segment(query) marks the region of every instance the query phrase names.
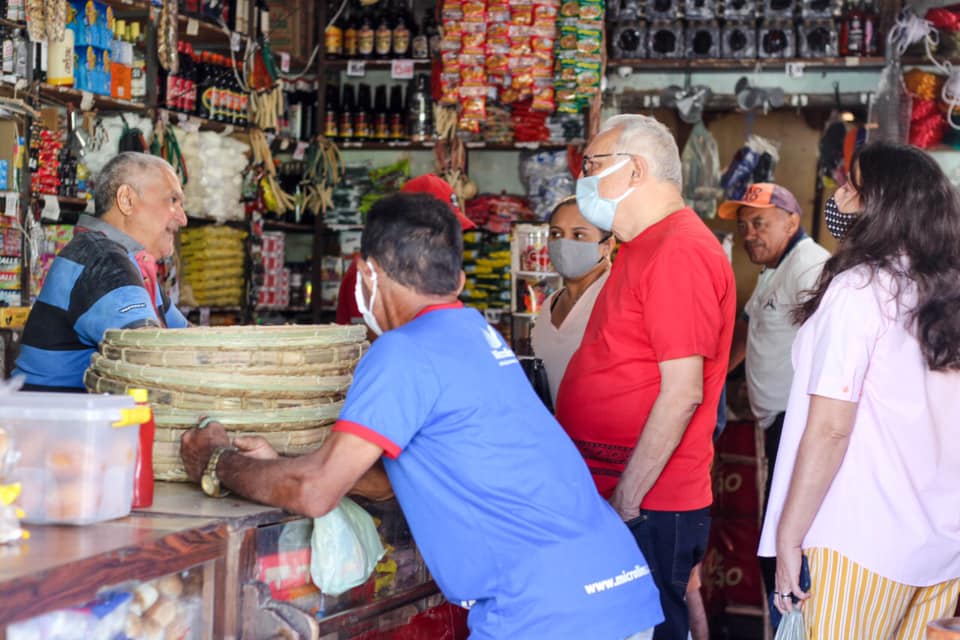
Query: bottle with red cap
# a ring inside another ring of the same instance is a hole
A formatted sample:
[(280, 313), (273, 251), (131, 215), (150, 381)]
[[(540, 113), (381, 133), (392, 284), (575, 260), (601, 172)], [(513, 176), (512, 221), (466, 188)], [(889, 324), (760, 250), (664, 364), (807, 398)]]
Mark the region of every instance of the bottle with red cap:
[(128, 394), (132, 397), (138, 406), (146, 408), (146, 414), (149, 418), (140, 424), (139, 433), (139, 447), (135, 463), (132, 508), (144, 508), (149, 507), (153, 504), (154, 481), (152, 455), (155, 433), (155, 423), (152, 410), (148, 402), (148, 390), (140, 388), (128, 390)]

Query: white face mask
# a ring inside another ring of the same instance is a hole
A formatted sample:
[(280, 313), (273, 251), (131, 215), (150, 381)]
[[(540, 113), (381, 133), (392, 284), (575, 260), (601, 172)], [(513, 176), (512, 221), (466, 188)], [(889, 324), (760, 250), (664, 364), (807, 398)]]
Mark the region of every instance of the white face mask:
[(378, 276), (371, 262), (367, 259), (366, 264), (371, 272), (372, 289), (369, 304), (364, 299), (362, 277), (358, 270), (355, 288), (355, 300), (358, 308), (362, 315), (364, 321), (370, 330), (374, 332), (377, 336), (384, 334), (373, 312), (374, 304), (378, 289)]
[(599, 192), (599, 185), (600, 179), (610, 175), (627, 165), (631, 159), (626, 158), (620, 162), (609, 167), (596, 175), (578, 179), (576, 185), (576, 199), (582, 214), (590, 223), (604, 231), (612, 231), (617, 205), (633, 191), (635, 187), (629, 187), (620, 197), (613, 199), (603, 198)]

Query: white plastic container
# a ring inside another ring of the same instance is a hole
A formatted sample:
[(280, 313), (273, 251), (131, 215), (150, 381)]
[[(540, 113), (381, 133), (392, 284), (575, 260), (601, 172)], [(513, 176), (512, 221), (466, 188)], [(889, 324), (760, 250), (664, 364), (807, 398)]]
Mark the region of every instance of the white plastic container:
[(136, 426), (142, 421), (139, 410), (131, 397), (124, 396), (23, 392), (0, 398), (0, 426), (10, 429), (21, 456), (15, 468), (15, 478), (22, 483), (20, 505), (25, 513), (24, 522), (36, 524), (87, 524), (127, 516), (131, 509), (134, 467), (139, 440)]

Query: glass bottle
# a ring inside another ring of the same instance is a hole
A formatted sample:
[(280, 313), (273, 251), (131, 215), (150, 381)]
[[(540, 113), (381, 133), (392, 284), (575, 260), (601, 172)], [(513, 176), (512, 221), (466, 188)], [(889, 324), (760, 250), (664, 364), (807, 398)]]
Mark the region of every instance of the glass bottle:
[(428, 9), (424, 17), (422, 30), (426, 34), (429, 44), (429, 53), (430, 57), (436, 57), (440, 55), (440, 50), (442, 38), (435, 14), (433, 9)]
[(385, 85), (378, 85), (375, 91), (373, 111), (373, 126), (372, 139), (382, 142), (387, 142), (390, 138), (390, 129), (389, 116), (387, 106), (387, 89)]
[(327, 58), (334, 59), (342, 57), (344, 53), (344, 32), (345, 16), (343, 12), (327, 25), (324, 32), (325, 53)]
[(131, 99), (138, 101), (144, 101), (147, 93), (146, 72), (146, 61), (140, 22), (131, 22), (128, 26), (128, 38), (132, 47), (131, 82)]
[(426, 19), (423, 24), (419, 28), (413, 20), (411, 46), (411, 54), (414, 59), (428, 59), (430, 56), (430, 49), (429, 38), (425, 30), (426, 24)]
[(343, 41), (343, 54), (345, 58), (352, 59), (357, 58), (359, 54), (358, 43), (360, 24), (360, 9), (349, 5), (346, 10), (348, 13), (345, 23)]
[(863, 13), (859, 5), (852, 0), (848, 0), (845, 6), (844, 12), (841, 23), (840, 39), (839, 46), (841, 55), (846, 56), (858, 56), (863, 55), (864, 45)]
[(411, 41), (413, 36), (412, 29), (414, 25), (410, 13), (403, 0), (399, 0), (399, 5), (394, 12), (394, 17), (392, 53), (394, 58), (398, 59), (409, 58), (411, 55)]
[(390, 91), (389, 120), (390, 140), (406, 140), (405, 118), (403, 94), (403, 87), (400, 85), (394, 85)]
[(363, 11), (359, 21), (358, 38), (358, 54), (360, 58), (368, 59), (374, 57), (376, 36), (371, 10), (368, 8)]
[(388, 59), (392, 57), (393, 47), (393, 20), (389, 6), (386, 6), (381, 9), (377, 23), (375, 38), (375, 53), (377, 58), (384, 59)]
[(341, 103), (341, 107), (338, 126), (340, 139), (344, 141), (349, 141), (354, 139), (354, 113), (356, 106), (354, 86), (346, 83), (343, 88), (343, 99)]
[(865, 0), (863, 12), (864, 51), (864, 55), (869, 56), (876, 56), (880, 54), (880, 39), (877, 33), (877, 26), (879, 17), (874, 0)]
[(407, 132), (411, 141), (421, 143), (431, 139), (433, 135), (433, 117), (429, 78), (426, 74), (418, 74), (415, 79), (412, 90), (408, 93), (407, 122)]

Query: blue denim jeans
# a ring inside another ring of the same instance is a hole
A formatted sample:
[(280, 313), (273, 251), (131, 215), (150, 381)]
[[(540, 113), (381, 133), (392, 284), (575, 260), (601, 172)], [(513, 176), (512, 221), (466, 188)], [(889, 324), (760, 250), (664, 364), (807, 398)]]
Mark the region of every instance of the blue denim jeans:
[(710, 522), (710, 508), (678, 512), (642, 510), (640, 516), (626, 523), (633, 534), (646, 560), (659, 593), (665, 619), (654, 631), (653, 640), (686, 640), (689, 630), (689, 618), (685, 598), (687, 584), (693, 567), (703, 559), (707, 545)]

